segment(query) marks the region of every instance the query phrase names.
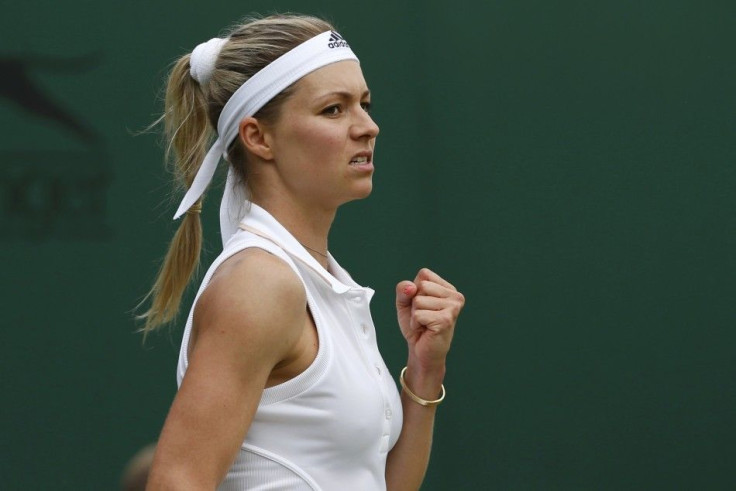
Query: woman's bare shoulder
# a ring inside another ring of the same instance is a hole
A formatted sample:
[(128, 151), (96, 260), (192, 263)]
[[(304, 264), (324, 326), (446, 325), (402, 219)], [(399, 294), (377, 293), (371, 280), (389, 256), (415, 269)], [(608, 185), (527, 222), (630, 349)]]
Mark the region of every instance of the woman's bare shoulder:
[(203, 330), (215, 328), (222, 333), (251, 341), (280, 339), (285, 342), (296, 341), (301, 333), (306, 307), (306, 293), (299, 277), (284, 260), (262, 249), (249, 248), (235, 254), (221, 264), (200, 296), (194, 311), (194, 323), (201, 336)]

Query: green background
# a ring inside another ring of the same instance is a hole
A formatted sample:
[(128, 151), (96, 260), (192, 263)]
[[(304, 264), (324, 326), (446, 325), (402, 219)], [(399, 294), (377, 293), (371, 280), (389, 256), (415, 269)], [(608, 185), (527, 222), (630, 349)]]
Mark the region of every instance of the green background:
[[(3, 319), (0, 342), (2, 397), (0, 476), (2, 489), (116, 489), (124, 465), (137, 449), (156, 439), (175, 391), (175, 369), (181, 326), (142, 345), (131, 312), (149, 286), (174, 228), (169, 184), (156, 135), (134, 136), (160, 112), (160, 88), (169, 62), (248, 13), (292, 10), (322, 15), (334, 21), (359, 56), (373, 94), (374, 116), (380, 126), (374, 192), (370, 199), (344, 206), (332, 231), (330, 250), (359, 282), (377, 289), (372, 309), (385, 359), (396, 374), (405, 363), (405, 346), (394, 321), (393, 286), (426, 265), (452, 281), (468, 297), (448, 364), (446, 401), (439, 409), (432, 460), (424, 489), (735, 489), (736, 423), (735, 357), (736, 143), (735, 3), (708, 1), (544, 1), (440, 2), (377, 1), (366, 3), (313, 1), (253, 2), (78, 2), (2, 2), (2, 57), (85, 58), (87, 69), (31, 69), (33, 83), (97, 135), (90, 142), (4, 98), (0, 110), (2, 183)], [(25, 188), (31, 208), (19, 216), (9, 182), (30, 169), (40, 177), (97, 176), (98, 201), (85, 208), (81, 190), (61, 207), (36, 180)], [(219, 248), (216, 191), (204, 210), (209, 260)]]

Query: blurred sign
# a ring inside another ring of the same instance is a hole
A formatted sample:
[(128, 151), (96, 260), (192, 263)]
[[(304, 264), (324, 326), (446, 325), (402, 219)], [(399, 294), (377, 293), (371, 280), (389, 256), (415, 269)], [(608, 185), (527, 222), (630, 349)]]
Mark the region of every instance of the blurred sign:
[(0, 239), (44, 240), (51, 238), (66, 240), (101, 240), (111, 235), (106, 220), (106, 198), (111, 176), (109, 161), (101, 137), (88, 125), (66, 110), (32, 78), (35, 71), (61, 72), (67, 75), (86, 71), (97, 65), (97, 55), (72, 59), (55, 59), (44, 57), (0, 58), (0, 96), (16, 105), (4, 105), (4, 110), (19, 111), (31, 118), (39, 118), (58, 129), (82, 145), (83, 150), (71, 151), (67, 150), (3, 149), (0, 145)]

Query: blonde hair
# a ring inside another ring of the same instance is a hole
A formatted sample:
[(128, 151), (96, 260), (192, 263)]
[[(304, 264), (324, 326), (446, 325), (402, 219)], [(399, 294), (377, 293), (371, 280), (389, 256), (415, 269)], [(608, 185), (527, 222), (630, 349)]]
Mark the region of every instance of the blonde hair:
[[(246, 19), (232, 30), (217, 59), (211, 78), (203, 87), (190, 76), (190, 54), (183, 55), (174, 65), (167, 81), (164, 112), (159, 121), (163, 121), (167, 143), (166, 160), (172, 164), (176, 188), (189, 188), (214, 136), (218, 118), (225, 104), (236, 90), (252, 76), (283, 54), (311, 38), (333, 28), (328, 22), (315, 17), (293, 14)], [(144, 301), (151, 297), (151, 307), (139, 317), (145, 319), (144, 336), (159, 327), (174, 320), (178, 313), (182, 296), (192, 276), (198, 267), (202, 243), (202, 229), (199, 213), (191, 211), (184, 215), (171, 242), (156, 279)], [(255, 117), (268, 123), (273, 122), (279, 117), (279, 108), (292, 91), (293, 86), (283, 91), (256, 113)], [(246, 150), (237, 138), (228, 150), (228, 159), (240, 178), (245, 183)]]

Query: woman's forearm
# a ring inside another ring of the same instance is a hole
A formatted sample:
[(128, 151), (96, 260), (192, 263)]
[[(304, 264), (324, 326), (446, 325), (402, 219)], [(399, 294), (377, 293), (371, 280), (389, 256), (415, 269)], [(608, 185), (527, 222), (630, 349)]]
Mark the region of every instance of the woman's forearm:
[[(387, 461), (386, 473), (387, 489), (391, 491), (414, 491), (419, 489), (426, 473), (430, 457), (434, 424), (437, 406), (424, 406), (411, 399), (406, 392), (402, 391), (401, 397), (403, 410), (403, 425), (399, 440), (389, 454)], [(407, 388), (420, 398), (427, 400), (434, 400), (439, 397), (444, 377), (444, 368), (440, 370), (434, 370), (430, 373), (424, 373), (410, 363), (405, 374), (405, 381)]]

